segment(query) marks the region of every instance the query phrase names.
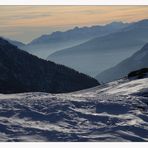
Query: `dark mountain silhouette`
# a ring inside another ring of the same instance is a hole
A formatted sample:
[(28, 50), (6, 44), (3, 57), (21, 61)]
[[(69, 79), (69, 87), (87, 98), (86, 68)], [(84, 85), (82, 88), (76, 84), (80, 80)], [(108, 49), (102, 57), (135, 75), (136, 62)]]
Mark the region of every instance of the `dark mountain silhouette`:
[(137, 22), (133, 23), (122, 29), (114, 33), (101, 37), (97, 37), (84, 43), (71, 48), (64, 49), (56, 52), (50, 55), (49, 55), (47, 59), (71, 67), (84, 73), (88, 74), (92, 76), (96, 76), (99, 73), (117, 64), (137, 51), (148, 41), (148, 20), (144, 20)]
[(147, 77), (148, 75), (148, 68), (141, 68), (143, 69), (138, 69), (140, 70), (133, 71), (128, 74), (128, 78), (138, 78), (138, 79)]
[(52, 62), (43, 60), (36, 57), (22, 50), (20, 50), (15, 46), (11, 44), (7, 41), (2, 38), (0, 38), (0, 93), (12, 93), (29, 92), (33, 92), (38, 91), (43, 92), (58, 93), (75, 91), (95, 86), (100, 84), (96, 80), (88, 76), (78, 72), (74, 70), (64, 66), (56, 64)]
[(43, 35), (37, 38), (32, 41), (27, 45), (22, 48), (22, 49), (26, 50), (31, 53), (38, 56), (39, 57), (46, 59), (48, 55), (52, 53), (60, 50), (66, 48), (72, 47), (85, 42), (95, 37), (102, 36), (112, 33), (121, 29), (129, 25), (130, 24), (119, 22), (113, 22), (113, 23), (102, 26), (81, 27), (76, 27), (72, 29), (65, 31), (58, 31), (54, 32), (51, 34)]
[(121, 62), (115, 66), (111, 68), (104, 71), (96, 76), (96, 78), (100, 80), (100, 81), (107, 82), (115, 80), (125, 76), (130, 72), (143, 68), (147, 68), (148, 66), (148, 44), (146, 44), (143, 48), (134, 54), (130, 57)]

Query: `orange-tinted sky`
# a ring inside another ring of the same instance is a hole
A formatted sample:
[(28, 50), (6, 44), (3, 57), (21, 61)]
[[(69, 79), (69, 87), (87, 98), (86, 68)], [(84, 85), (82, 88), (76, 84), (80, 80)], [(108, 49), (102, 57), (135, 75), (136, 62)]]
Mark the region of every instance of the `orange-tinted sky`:
[(113, 21), (117, 21), (130, 22), (148, 18), (148, 6), (0, 6), (0, 36), (3, 36), (18, 40), (25, 42), (28, 42), (34, 38), (35, 38), (43, 34), (49, 34), (53, 31), (60, 30), (66, 30), (70, 28), (72, 28), (76, 26), (87, 26), (103, 24), (109, 23)]

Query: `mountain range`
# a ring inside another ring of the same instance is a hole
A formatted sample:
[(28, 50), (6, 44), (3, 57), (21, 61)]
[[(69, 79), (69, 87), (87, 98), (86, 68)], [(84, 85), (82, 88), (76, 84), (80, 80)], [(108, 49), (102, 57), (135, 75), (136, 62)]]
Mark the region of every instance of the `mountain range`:
[(73, 68), (79, 71), (89, 75), (91, 76), (95, 76), (99, 73), (113, 66), (114, 66), (140, 49), (148, 40), (148, 20), (143, 20), (133, 23), (132, 23), (125, 27), (113, 33), (100, 37), (96, 37), (86, 42), (76, 46), (58, 51), (50, 55), (49, 55), (47, 59)]
[(24, 45), (21, 49), (28, 51), (28, 52), (37, 56), (41, 58), (46, 59), (49, 54), (53, 53), (62, 49), (72, 47), (85, 42), (95, 37), (103, 36), (117, 31), (129, 25), (128, 23), (116, 22), (112, 22), (112, 23), (105, 25), (100, 26), (82, 27), (76, 27), (72, 29), (65, 31), (57, 31), (50, 34), (44, 35), (41, 36), (33, 40), (25, 46)]

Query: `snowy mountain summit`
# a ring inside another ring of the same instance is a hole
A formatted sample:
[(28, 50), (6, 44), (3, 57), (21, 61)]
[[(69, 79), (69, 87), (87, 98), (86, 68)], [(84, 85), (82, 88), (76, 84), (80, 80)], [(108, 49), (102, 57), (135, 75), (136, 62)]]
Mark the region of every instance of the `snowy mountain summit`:
[(130, 74), (125, 78), (89, 89), (77, 92), (59, 94), (39, 93), (40, 92), (5, 95), (3, 94), (0, 95), (0, 141), (148, 141), (148, 79), (147, 75), (145, 71), (143, 77), (134, 77), (144, 72), (140, 71), (139, 73), (135, 72)]

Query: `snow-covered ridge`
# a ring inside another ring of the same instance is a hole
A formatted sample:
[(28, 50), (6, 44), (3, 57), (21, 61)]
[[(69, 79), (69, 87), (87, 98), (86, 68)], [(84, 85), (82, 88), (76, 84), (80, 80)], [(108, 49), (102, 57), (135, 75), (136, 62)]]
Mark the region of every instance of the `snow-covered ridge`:
[(120, 95), (131, 95), (135, 93), (148, 92), (148, 78), (143, 78), (145, 79), (141, 79), (130, 81), (124, 80), (126, 81), (121, 80), (109, 83), (108, 87), (107, 88), (105, 93), (109, 94)]
[(147, 115), (148, 107), (148, 78), (142, 78), (144, 79), (133, 80), (123, 79), (116, 81), (97, 87), (77, 92), (64, 94), (52, 94), (36, 92), (37, 93), (27, 93), (7, 95), (1, 94), (0, 97), (0, 141), (148, 141), (148, 113)]

